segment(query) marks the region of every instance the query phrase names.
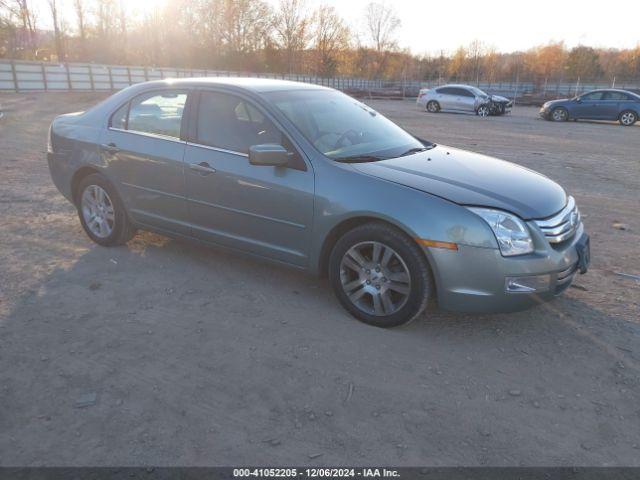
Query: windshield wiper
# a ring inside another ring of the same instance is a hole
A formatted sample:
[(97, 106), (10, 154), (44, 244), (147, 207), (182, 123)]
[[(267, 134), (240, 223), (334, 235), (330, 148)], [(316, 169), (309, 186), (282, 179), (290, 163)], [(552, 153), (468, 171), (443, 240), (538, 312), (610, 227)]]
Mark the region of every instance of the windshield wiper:
[(429, 150), (434, 147), (415, 147), (410, 149), (399, 155), (399, 157), (410, 155), (417, 153), (418, 153)]
[(336, 161), (344, 163), (359, 163), (379, 161), (386, 159), (383, 157), (368, 155), (353, 155), (355, 156), (350, 156), (338, 158), (335, 159)]

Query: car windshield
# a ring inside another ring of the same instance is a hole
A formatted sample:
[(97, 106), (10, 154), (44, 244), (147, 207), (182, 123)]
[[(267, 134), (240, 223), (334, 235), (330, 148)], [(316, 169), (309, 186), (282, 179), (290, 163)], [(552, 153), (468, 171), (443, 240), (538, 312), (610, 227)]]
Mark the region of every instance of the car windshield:
[(299, 91), (272, 92), (265, 94), (268, 100), (296, 126), (308, 141), (312, 143), (321, 153), (330, 158), (339, 161), (367, 162), (385, 159), (414, 153), (424, 150), (425, 146), (415, 138), (386, 118), (364, 104), (342, 93), (332, 90), (297, 90)]

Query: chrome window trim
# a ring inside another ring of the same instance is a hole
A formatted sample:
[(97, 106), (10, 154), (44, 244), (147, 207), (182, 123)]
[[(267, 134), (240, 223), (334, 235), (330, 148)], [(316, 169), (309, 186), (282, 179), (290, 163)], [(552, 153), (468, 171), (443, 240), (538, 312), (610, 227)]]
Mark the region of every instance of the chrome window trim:
[(242, 152), (235, 151), (207, 145), (191, 142), (185, 142), (187, 145), (206, 149), (219, 152), (224, 153), (230, 154), (247, 158), (250, 156)]
[(108, 127), (108, 130), (116, 131), (126, 133), (142, 136), (150, 138), (154, 138), (164, 140), (171, 141), (182, 144), (186, 144), (187, 142), (177, 137), (167, 136), (159, 134), (156, 134), (148, 132), (142, 132), (135, 130), (130, 130), (122, 129), (115, 127)]

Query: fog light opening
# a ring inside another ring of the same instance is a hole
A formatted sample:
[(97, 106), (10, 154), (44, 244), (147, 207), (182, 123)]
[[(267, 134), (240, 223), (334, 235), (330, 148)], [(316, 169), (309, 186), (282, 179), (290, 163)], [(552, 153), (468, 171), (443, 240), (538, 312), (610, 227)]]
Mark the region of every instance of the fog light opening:
[(551, 275), (545, 275), (512, 277), (506, 277), (505, 286), (507, 293), (530, 293), (546, 291), (550, 288)]

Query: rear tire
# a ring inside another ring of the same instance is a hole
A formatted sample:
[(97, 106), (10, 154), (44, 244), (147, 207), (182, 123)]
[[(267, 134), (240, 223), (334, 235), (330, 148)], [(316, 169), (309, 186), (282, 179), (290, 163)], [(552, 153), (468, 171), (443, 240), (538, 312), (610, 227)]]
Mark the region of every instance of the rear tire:
[(630, 110), (626, 110), (621, 113), (619, 117), (619, 123), (624, 126), (631, 126), (637, 122), (638, 116), (636, 113)]
[(553, 109), (551, 113), (551, 119), (556, 122), (565, 122), (569, 119), (569, 115), (567, 109), (563, 107), (558, 107), (554, 109)]
[(394, 327), (409, 323), (424, 311), (433, 292), (431, 271), (424, 255), (415, 241), (392, 226), (382, 223), (368, 223), (350, 230), (339, 239), (333, 248), (329, 261), (329, 279), (335, 294), (344, 308), (359, 320), (370, 325), (385, 328)]
[(86, 176), (79, 182), (76, 192), (76, 207), (81, 224), (87, 235), (96, 243), (103, 246), (112, 246), (121, 245), (129, 241), (135, 234), (135, 229), (129, 220), (123, 203), (114, 187), (103, 175), (97, 173)]
[(438, 113), (440, 110), (440, 106), (438, 102), (433, 100), (430, 100), (426, 105), (426, 110), (430, 113)]

